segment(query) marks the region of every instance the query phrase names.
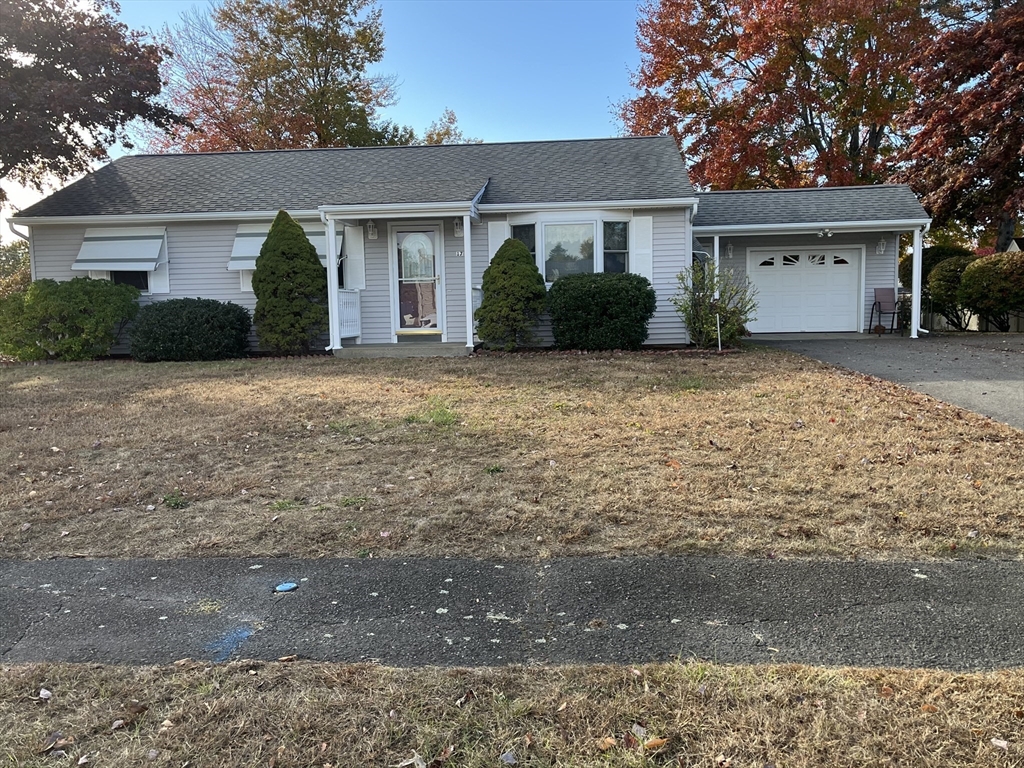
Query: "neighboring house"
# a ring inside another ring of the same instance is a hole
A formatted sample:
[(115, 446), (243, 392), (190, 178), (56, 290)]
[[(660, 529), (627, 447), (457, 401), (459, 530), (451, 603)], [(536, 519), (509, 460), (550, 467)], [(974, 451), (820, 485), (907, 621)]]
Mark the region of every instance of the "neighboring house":
[(1018, 252), (1024, 250), (1024, 237), (1016, 237), (1012, 239), (1010, 244), (1007, 249), (1007, 252)]
[[(566, 273), (631, 271), (650, 278), (659, 299), (647, 344), (680, 345), (689, 339), (670, 299), (677, 289), (676, 276), (701, 249), (727, 269), (748, 274), (758, 289), (759, 309), (753, 332), (864, 331), (875, 286), (896, 287), (899, 233), (912, 233), (919, 262), (920, 238), (930, 219), (906, 186), (695, 193), (672, 138), (648, 137), (563, 141), (122, 157), (8, 219), (29, 229), (33, 278), (67, 279), (85, 275), (138, 285), (146, 302), (175, 297), (208, 297), (254, 307), (251, 279), (259, 249), (278, 209), (288, 210), (306, 229), (328, 271), (330, 324), (328, 348), (345, 355), (379, 345), (428, 344), (418, 351), (469, 350), (474, 346), (472, 310), (479, 305), (482, 274), (500, 244), (510, 236), (526, 242), (549, 283)], [(540, 327), (541, 340), (550, 341), (550, 330)]]

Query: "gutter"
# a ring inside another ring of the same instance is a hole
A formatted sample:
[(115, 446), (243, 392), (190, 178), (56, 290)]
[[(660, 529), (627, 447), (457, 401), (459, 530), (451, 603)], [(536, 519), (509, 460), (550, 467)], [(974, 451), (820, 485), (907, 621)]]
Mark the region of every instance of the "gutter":
[(15, 229), (15, 222), (12, 217), (7, 219), (9, 229), (14, 235), (27, 242), (31, 241), (29, 235), (22, 233)]
[(556, 210), (602, 209), (649, 208), (674, 208), (691, 206), (695, 209), (699, 201), (695, 196), (691, 198), (667, 198), (639, 200), (635, 199), (625, 200), (599, 201), (572, 201), (556, 203), (500, 203), (482, 204), (478, 207), (482, 213), (528, 213), (537, 211)]
[(835, 232), (878, 231), (911, 231), (923, 225), (930, 226), (931, 219), (847, 221), (751, 224), (718, 226), (708, 225), (695, 225), (693, 229), (695, 234), (739, 235), (744, 234), (774, 234), (813, 233), (817, 230), (828, 229)]

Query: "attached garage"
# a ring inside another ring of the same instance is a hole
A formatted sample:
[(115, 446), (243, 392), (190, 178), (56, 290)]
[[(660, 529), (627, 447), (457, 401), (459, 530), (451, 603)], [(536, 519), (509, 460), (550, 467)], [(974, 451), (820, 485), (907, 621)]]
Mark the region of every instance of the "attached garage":
[(757, 290), (757, 318), (748, 329), (755, 333), (815, 332), (860, 331), (858, 319), (862, 313), (860, 305), (862, 248), (784, 248), (780, 249), (749, 249), (747, 255), (747, 274)]
[(923, 236), (931, 221), (912, 191), (906, 185), (875, 185), (855, 187), (827, 187), (771, 190), (725, 190), (698, 193), (698, 206), (692, 225), (693, 251), (739, 279), (746, 278), (756, 287), (756, 319), (747, 325), (752, 334), (820, 333), (862, 333), (868, 328), (876, 290), (886, 290), (890, 295), (898, 288), (898, 264), (901, 235), (913, 247), (914, 281), (912, 296), (910, 335), (917, 338), (920, 301), (920, 258)]

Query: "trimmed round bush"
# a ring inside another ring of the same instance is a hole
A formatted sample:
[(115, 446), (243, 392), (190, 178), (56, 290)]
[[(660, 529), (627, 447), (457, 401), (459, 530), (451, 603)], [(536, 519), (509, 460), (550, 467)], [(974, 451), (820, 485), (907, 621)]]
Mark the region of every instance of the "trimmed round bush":
[(964, 271), (977, 257), (973, 255), (959, 256), (946, 259), (938, 264), (931, 270), (928, 280), (929, 293), (934, 303), (935, 310), (941, 313), (949, 323), (959, 330), (967, 330), (971, 312), (961, 304), (959, 296), (960, 285)]
[[(947, 245), (938, 245), (922, 248), (922, 288), (924, 292), (928, 291), (930, 273), (935, 266), (949, 258), (960, 257), (969, 257), (975, 255), (970, 250), (959, 246)], [(899, 280), (903, 287), (910, 289), (912, 285), (912, 254), (908, 254), (900, 259), (898, 267)]]
[(570, 275), (559, 278), (553, 285), (548, 294), (548, 307), (551, 317), (555, 343), (559, 348), (586, 350), (639, 349), (648, 337), (648, 324), (656, 309), (656, 294), (649, 281), (643, 275), (599, 273)]
[(958, 291), (958, 298), (963, 306), (1004, 333), (1010, 328), (1009, 313), (1024, 311), (1024, 252), (1011, 253), (1003, 252), (980, 258), (971, 262), (963, 271)]
[(248, 350), (251, 319), (247, 309), (234, 303), (198, 298), (182, 298), (156, 302), (141, 308), (129, 333), (132, 357), (140, 362), (217, 360), (244, 356)]
[(532, 330), (544, 308), (546, 296), (545, 282), (527, 246), (520, 241), (509, 238), (501, 245), (483, 275), (483, 299), (474, 316), (478, 323), (477, 334), (487, 347), (510, 350), (519, 345), (527, 345), (533, 341)]

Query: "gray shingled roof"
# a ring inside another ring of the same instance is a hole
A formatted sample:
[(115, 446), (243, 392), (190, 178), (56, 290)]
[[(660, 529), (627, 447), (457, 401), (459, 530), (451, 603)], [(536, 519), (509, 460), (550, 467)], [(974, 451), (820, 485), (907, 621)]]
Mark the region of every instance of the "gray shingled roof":
[(698, 194), (699, 204), (693, 226), (700, 227), (838, 222), (926, 220), (930, 217), (907, 185), (874, 185), (851, 187), (831, 187), (771, 190), (719, 191)]
[(564, 141), (259, 152), (127, 156), (118, 159), (19, 213), (21, 217), (268, 211), (277, 209), (312, 210), (321, 205), (345, 205), (456, 202), (470, 201), (487, 185), (481, 203), (519, 204), (586, 201), (650, 200), (696, 196), (674, 141), (668, 136)]

